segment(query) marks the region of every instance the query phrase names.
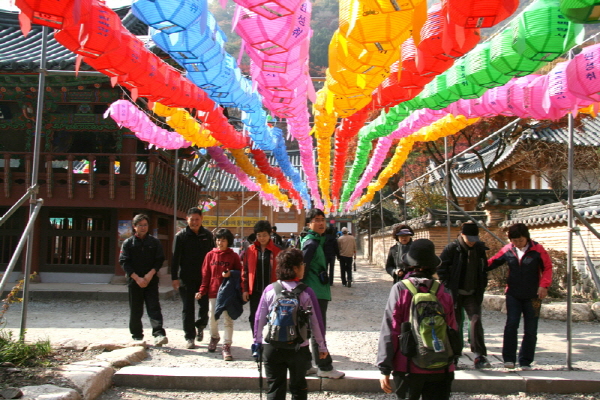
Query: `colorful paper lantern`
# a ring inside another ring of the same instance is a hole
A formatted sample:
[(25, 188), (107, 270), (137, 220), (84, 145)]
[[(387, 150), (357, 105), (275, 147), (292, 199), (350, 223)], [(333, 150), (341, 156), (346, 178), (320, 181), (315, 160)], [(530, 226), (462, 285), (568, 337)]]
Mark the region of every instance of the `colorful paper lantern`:
[(544, 61), (537, 61), (531, 60), (517, 53), (513, 48), (513, 43), (512, 24), (509, 28), (505, 29), (491, 40), (490, 57), (490, 65), (505, 75), (516, 76), (523, 76), (533, 73), (546, 64)]
[(112, 77), (122, 75), (132, 72), (146, 65), (141, 63), (147, 58), (148, 51), (146, 50), (143, 42), (127, 32), (123, 32), (120, 46), (108, 52), (103, 54), (97, 58), (92, 58), (84, 57), (83, 61), (92, 66), (95, 70)]
[(305, 0), (235, 0), (237, 4), (250, 10), (268, 19), (277, 19), (288, 15), (295, 12), (299, 8), (306, 7), (306, 3), (302, 3)]
[(471, 99), (480, 97), (487, 89), (478, 85), (475, 85), (466, 78), (466, 58), (461, 58), (455, 62), (453, 66), (448, 69), (445, 74), (447, 77), (447, 89), (454, 93), (456, 95), (463, 99)]
[(559, 10), (559, 0), (536, 0), (524, 9), (522, 13), (512, 22), (512, 31), (513, 48), (516, 52), (531, 60), (548, 62), (554, 60), (574, 45), (577, 37), (583, 32), (583, 26), (570, 22)]
[(205, 0), (182, 0), (178, 1), (164, 0), (135, 0), (132, 4), (132, 10), (135, 16), (143, 22), (152, 27), (166, 34), (183, 31), (198, 20), (203, 13), (207, 12), (207, 5)]
[(504, 20), (513, 14), (517, 9), (519, 5), (519, 0), (488, 0), (484, 1), (476, 0), (443, 0), (442, 3), (450, 22), (470, 29), (477, 28), (488, 28), (493, 26)]
[(600, 23), (600, 1), (596, 0), (560, 0), (560, 10), (564, 16), (566, 16), (570, 21), (581, 24)]
[(452, 92), (447, 87), (447, 77), (444, 73), (437, 76), (429, 83), (425, 86), (423, 91), (418, 96), (421, 100), (424, 106), (433, 110), (439, 110), (445, 107), (451, 103), (458, 100), (459, 96)]
[(30, 21), (36, 24), (50, 27), (56, 29), (62, 29), (69, 25), (69, 23), (74, 23), (78, 21), (80, 16), (88, 13), (91, 6), (91, 0), (16, 0), (15, 5), (20, 9), (22, 13), (28, 17)]
[(490, 64), (490, 55), (491, 43), (490, 41), (478, 44), (476, 48), (465, 56), (465, 69), (466, 79), (470, 82), (476, 85), (487, 88), (491, 88), (503, 85), (508, 82), (511, 78), (509, 75), (505, 75)]
[(506, 92), (507, 94), (506, 104), (510, 114), (515, 115), (522, 118), (526, 118), (531, 116), (530, 112), (532, 103), (539, 99), (533, 99), (531, 95), (531, 88), (530, 84), (540, 75), (528, 75), (516, 79)]
[(493, 88), (487, 91), (482, 97), (483, 101), (487, 103), (490, 109), (497, 115), (499, 114), (509, 116), (515, 115), (509, 110), (508, 105), (508, 91), (513, 84), (517, 80), (514, 78), (506, 84), (502, 86)]
[(600, 44), (596, 44), (591, 46), (586, 47), (569, 62), (566, 68), (567, 86), (570, 93), (577, 97), (588, 100), (598, 101), (598, 93), (600, 93)]
[(560, 119), (567, 111), (552, 106), (549, 97), (548, 85), (550, 76), (548, 75), (542, 75), (533, 80), (529, 85), (530, 93), (530, 97), (532, 100), (528, 112), (534, 118), (541, 120), (545, 119), (556, 120)]
[(566, 69), (570, 62), (564, 61), (566, 62), (557, 63), (553, 69), (548, 73), (547, 94), (550, 104), (544, 104), (545, 109), (551, 106), (559, 110), (570, 110), (576, 107), (590, 104), (592, 100), (585, 100), (576, 96), (569, 90)]

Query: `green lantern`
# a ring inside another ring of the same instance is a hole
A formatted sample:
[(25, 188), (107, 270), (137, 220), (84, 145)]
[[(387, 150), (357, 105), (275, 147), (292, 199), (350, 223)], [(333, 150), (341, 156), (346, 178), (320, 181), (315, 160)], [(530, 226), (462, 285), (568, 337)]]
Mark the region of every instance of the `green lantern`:
[(455, 62), (454, 65), (445, 72), (446, 77), (447, 89), (456, 95), (463, 99), (470, 99), (479, 98), (487, 89), (487, 88), (474, 84), (466, 79), (466, 67), (465, 62), (466, 58), (463, 57)]
[(451, 103), (460, 99), (460, 97), (454, 93), (447, 89), (447, 85), (446, 74), (436, 75), (433, 81), (432, 81), (426, 85), (423, 91), (420, 95), (423, 105), (428, 108), (435, 110), (442, 109)]
[(560, 10), (564, 16), (568, 18), (571, 21), (576, 23), (585, 24), (600, 23), (600, 0), (560, 0)]
[(559, 0), (537, 0), (528, 6), (511, 25), (512, 29), (513, 49), (518, 53), (531, 60), (549, 62), (559, 57), (574, 45), (579, 36), (583, 33), (583, 25), (571, 23), (561, 12), (559, 6)]
[(397, 124), (398, 124), (404, 120), (410, 114), (410, 110), (409, 110), (404, 102), (393, 107), (388, 111), (387, 115), (388, 121), (392, 121)]
[(490, 63), (490, 56), (491, 42), (479, 43), (476, 48), (470, 52), (465, 57), (465, 69), (466, 79), (473, 84), (486, 88), (491, 88), (504, 85), (511, 79), (511, 76), (504, 74), (495, 68)]
[(491, 40), (490, 59), (490, 65), (505, 75), (516, 76), (520, 77), (531, 74), (546, 64), (544, 61), (537, 61), (531, 60), (518, 53), (513, 49), (512, 30), (513, 23), (511, 22), (510, 27), (505, 29)]

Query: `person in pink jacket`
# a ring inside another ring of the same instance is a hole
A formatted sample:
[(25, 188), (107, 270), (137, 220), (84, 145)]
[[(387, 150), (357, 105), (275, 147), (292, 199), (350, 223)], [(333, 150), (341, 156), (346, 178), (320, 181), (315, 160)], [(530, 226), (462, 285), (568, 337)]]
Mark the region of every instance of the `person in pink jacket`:
[[(205, 258), (202, 267), (202, 275), (203, 279), (199, 291), (196, 295), (197, 300), (204, 296), (208, 295), (209, 299), (209, 322), (211, 338), (208, 347), (208, 352), (215, 352), (220, 339), (218, 327), (218, 322), (215, 317), (216, 302), (219, 289), (224, 278), (229, 278), (233, 269), (241, 272), (242, 268), (241, 262), (239, 256), (230, 247), (233, 243), (233, 234), (227, 229), (219, 229), (215, 235), (215, 240), (217, 247), (208, 253)], [(225, 361), (232, 361), (231, 347), (234, 325), (233, 320), (226, 311), (223, 312), (224, 322), (224, 342), (222, 350), (223, 357)]]
[[(412, 295), (403, 282), (399, 281), (392, 287), (385, 310), (378, 344), (377, 365), (381, 373), (380, 383), (383, 391), (389, 394), (393, 391), (390, 380), (390, 374), (393, 374), (396, 395), (400, 399), (404, 399), (407, 390), (409, 400), (444, 400), (449, 399), (455, 368), (454, 363), (450, 359), (446, 368), (433, 370), (428, 370), (420, 368), (402, 354), (399, 348), (399, 339), (401, 332), (401, 324), (409, 320)], [(421, 291), (428, 292), (434, 282), (433, 275), (441, 262), (440, 258), (436, 256), (434, 243), (427, 239), (419, 239), (413, 242), (409, 250), (403, 257), (402, 261), (413, 271), (408, 279)], [(452, 296), (441, 283), (437, 297), (445, 312), (445, 319), (447, 326), (455, 330), (457, 327)]]
[(541, 300), (545, 298), (552, 283), (552, 263), (550, 257), (542, 245), (532, 240), (526, 225), (519, 223), (508, 227), (508, 237), (511, 243), (503, 247), (498, 253), (488, 260), (488, 271), (507, 263), (509, 271), (505, 293), (506, 297), (507, 319), (504, 331), (503, 353), (504, 367), (510, 369), (514, 368), (517, 361), (518, 332), (521, 316), (523, 314), (524, 326), (524, 333), (518, 359), (521, 369), (530, 370), (534, 357), (537, 340), (537, 332), (539, 315), (541, 307)]

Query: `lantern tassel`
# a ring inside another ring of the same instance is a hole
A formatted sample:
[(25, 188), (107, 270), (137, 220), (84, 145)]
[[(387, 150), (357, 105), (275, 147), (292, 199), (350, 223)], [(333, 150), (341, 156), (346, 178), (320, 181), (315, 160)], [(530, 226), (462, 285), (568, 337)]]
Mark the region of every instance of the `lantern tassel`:
[(26, 38), (31, 30), (31, 21), (27, 15), (22, 12), (21, 12), (18, 17), (21, 30), (25, 38)]

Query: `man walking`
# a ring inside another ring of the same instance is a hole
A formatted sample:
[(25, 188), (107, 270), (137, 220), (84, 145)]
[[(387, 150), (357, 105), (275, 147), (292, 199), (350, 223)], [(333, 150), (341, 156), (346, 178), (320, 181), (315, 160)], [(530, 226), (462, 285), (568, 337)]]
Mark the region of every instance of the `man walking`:
[(272, 226), (272, 233), (271, 237), (275, 245), (277, 246), (281, 249), (283, 249), (283, 240), (281, 236), (277, 233), (277, 228), (276, 226)]
[(442, 263), (438, 269), (438, 275), (446, 287), (451, 291), (454, 302), (455, 311), (460, 337), (464, 347), (463, 339), (464, 309), (470, 321), (469, 337), (470, 349), (475, 355), (474, 366), (478, 369), (491, 367), (487, 358), (487, 351), (484, 341), (484, 332), (481, 320), (482, 304), (485, 290), (487, 285), (487, 266), (486, 245), (479, 238), (479, 229), (475, 223), (466, 223), (462, 225), (461, 232), (457, 239), (446, 246), (441, 255)]
[(130, 315), (129, 328), (134, 340), (143, 340), (143, 328), (141, 320), (145, 304), (147, 313), (150, 319), (155, 346), (159, 347), (168, 342), (163, 325), (163, 318), (159, 301), (159, 283), (158, 272), (162, 265), (165, 258), (162, 245), (158, 239), (148, 234), (149, 228), (149, 216), (142, 214), (138, 214), (133, 218), (132, 223), (135, 234), (123, 242), (119, 261), (126, 273), (129, 296)]
[[(203, 341), (203, 331), (208, 323), (209, 301), (207, 295), (198, 300), (194, 300), (195, 295), (199, 290), (202, 280), (201, 270), (206, 254), (216, 247), (212, 233), (202, 226), (202, 211), (194, 206), (187, 211), (187, 227), (176, 234), (172, 270), (172, 284), (174, 289), (179, 291), (183, 307), (182, 314), (184, 335), (187, 343), (186, 348), (191, 349), (195, 348), (195, 340), (199, 342)], [(195, 316), (195, 301), (198, 302), (198, 317)]]
[[(326, 320), (328, 304), (331, 299), (331, 290), (327, 273), (326, 261), (323, 246), (325, 239), (323, 235), (326, 229), (326, 223), (325, 216), (322, 210), (314, 208), (307, 212), (305, 220), (307, 225), (306, 234), (302, 239), (301, 243), (305, 267), (303, 282), (315, 292), (321, 312), (324, 327), (326, 328)], [(319, 370), (315, 371), (312, 367), (307, 368), (307, 374), (314, 373), (323, 378), (338, 379), (344, 377), (346, 374), (333, 368), (331, 355), (327, 354), (326, 358), (320, 360), (318, 345), (314, 337), (311, 340), (311, 346), (314, 359)]]
[(348, 228), (344, 227), (342, 229), (342, 236), (337, 239), (338, 243), (339, 250), (340, 256), (340, 263), (342, 282), (343, 286), (351, 287), (352, 283), (352, 265), (353, 259), (356, 254), (356, 243), (354, 237), (348, 235)]

